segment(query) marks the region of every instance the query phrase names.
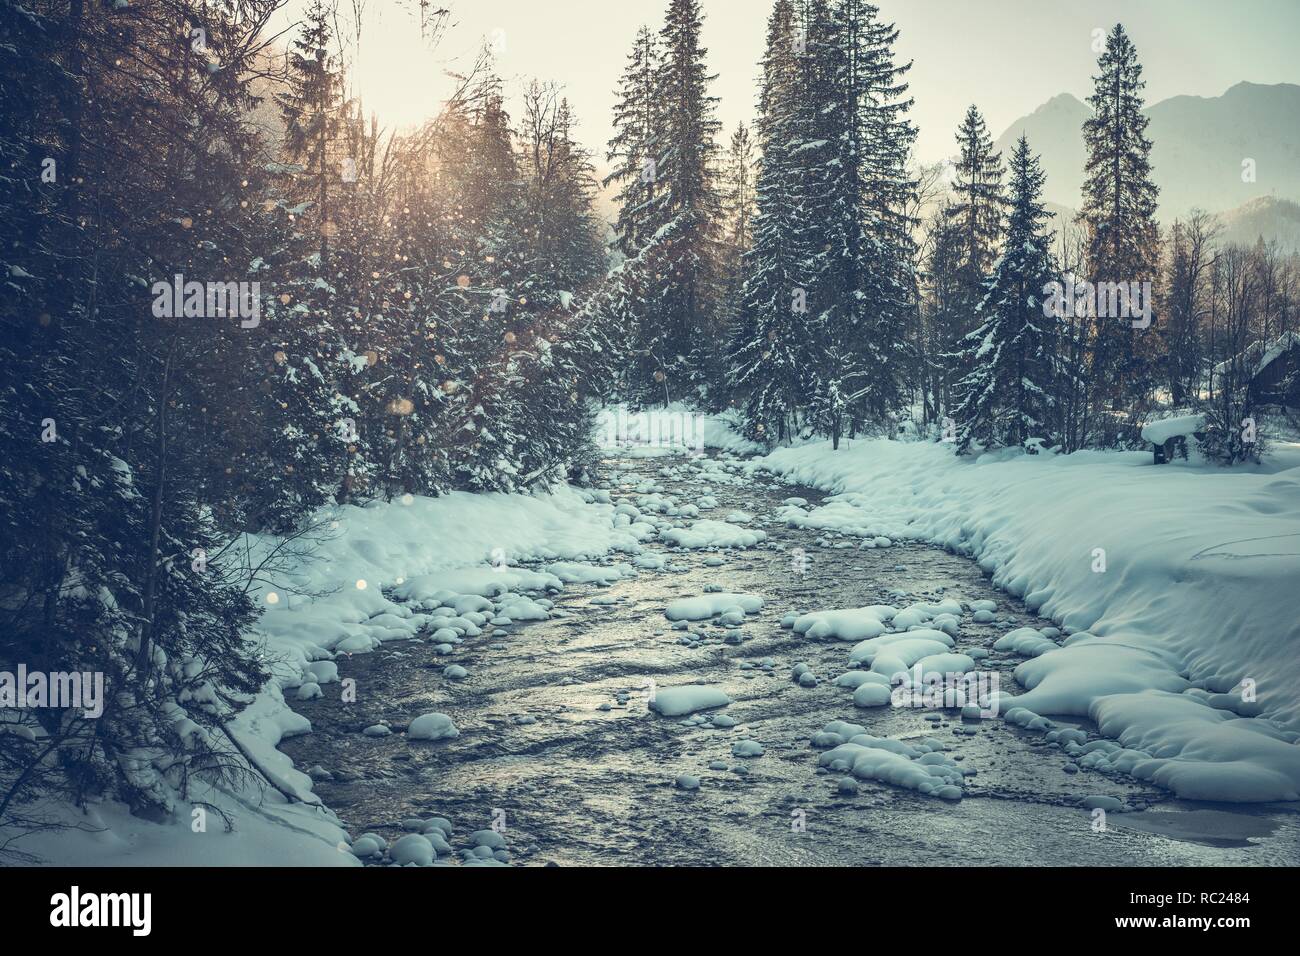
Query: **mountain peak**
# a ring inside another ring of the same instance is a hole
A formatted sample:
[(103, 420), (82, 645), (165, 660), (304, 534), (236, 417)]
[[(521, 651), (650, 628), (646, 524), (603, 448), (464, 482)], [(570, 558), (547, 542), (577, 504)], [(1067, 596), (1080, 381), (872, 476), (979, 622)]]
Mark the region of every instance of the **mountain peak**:
[[(1263, 84), (1241, 81), (1216, 96), (1175, 95), (1145, 108), (1150, 121), (1146, 134), (1153, 143), (1151, 159), (1160, 195), (1159, 218), (1166, 223), (1184, 216), (1195, 206), (1216, 213), (1234, 209), (1265, 195), (1300, 201), (1300, 166), (1294, 159), (1300, 152), (1300, 84)], [(1040, 155), (1047, 178), (1044, 199), (1069, 207), (1079, 206), (1086, 155), (1081, 129), (1092, 109), (1071, 93), (1060, 93), (1008, 126), (994, 146), (1006, 155), (1020, 135), (1025, 134), (1032, 149)]]
[(1035, 109), (1031, 115), (1035, 115), (1053, 112), (1072, 112), (1080, 110), (1088, 110), (1087, 104), (1069, 92), (1063, 92), (1052, 97)]
[(1233, 96), (1248, 95), (1264, 91), (1275, 92), (1300, 92), (1300, 85), (1289, 83), (1261, 84), (1248, 81), (1240, 81), (1227, 89), (1223, 95), (1224, 97)]

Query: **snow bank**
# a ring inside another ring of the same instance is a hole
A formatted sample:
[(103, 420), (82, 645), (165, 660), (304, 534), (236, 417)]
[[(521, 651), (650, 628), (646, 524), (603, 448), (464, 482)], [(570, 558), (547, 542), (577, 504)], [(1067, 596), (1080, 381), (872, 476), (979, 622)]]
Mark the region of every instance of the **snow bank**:
[[(614, 528), (614, 509), (573, 488), (531, 495), (453, 493), (439, 498), (411, 496), (389, 502), (329, 509), (318, 515), (331, 537), (310, 557), (260, 586), (258, 595), (268, 606), (258, 626), (271, 652), (293, 664), (304, 663), (335, 649), (351, 653), (372, 650), (387, 639), (413, 636), (429, 618), (387, 598), (386, 589), (402, 601), (433, 601), (451, 594), (491, 597), (510, 591), (560, 589), (566, 576), (577, 580), (585, 574), (580, 565), (563, 564), (601, 556), (613, 549), (634, 552), (641, 546), (626, 528)], [(514, 567), (522, 560), (558, 561), (557, 573)], [(275, 547), (277, 540), (264, 537), (252, 541), (255, 553)], [(603, 569), (594, 577), (619, 575), (614, 569)]]
[[(1032, 688), (1015, 702), (1049, 713), (1091, 714), (1106, 734), (1125, 735), (1158, 762), (1138, 770), (1187, 798), (1241, 800), (1297, 799), (1300, 716), (1300, 610), (1294, 586), (1300, 577), (1300, 450), (1282, 445), (1266, 465), (1225, 470), (1212, 466), (1155, 467), (1148, 452), (1083, 452), (1068, 456), (998, 454), (958, 459), (947, 444), (865, 440), (833, 452), (825, 442), (778, 450), (749, 464), (834, 494), (819, 508), (786, 507), (779, 516), (797, 526), (936, 543), (974, 557), (997, 584), (1074, 635), (1061, 648), (1022, 632), (1005, 647), (1038, 656), (1022, 664), (1016, 675)], [(1195, 687), (1241, 699), (1256, 691), (1261, 718), (1241, 717), (1213, 706)], [(854, 661), (879, 661), (862, 649)]]
[[(41, 832), (14, 845), (57, 865), (360, 865), (339, 822), (312, 791), (312, 780), (275, 747), (284, 737), (311, 732), (311, 723), (286, 704), (285, 689), (308, 688), (307, 698), (338, 678), (331, 656), (372, 650), (388, 639), (411, 637), (426, 625), (443, 629), (453, 640), (478, 628), (466, 615), (495, 610), (488, 598), (506, 595), (498, 610), (513, 622), (547, 616), (546, 606), (510, 591), (562, 589), (564, 580), (611, 580), (631, 571), (626, 565), (609, 568), (577, 563), (616, 550), (636, 552), (640, 545), (628, 527), (615, 527), (613, 508), (596, 494), (566, 487), (532, 495), (454, 493), (440, 498), (409, 496), (392, 502), (324, 509), (315, 517), (326, 537), (312, 548), (264, 535), (244, 539), (253, 567), (275, 553), (281, 556), (251, 591), (266, 609), (249, 637), (270, 659), (273, 678), (231, 724), (231, 730), (278, 786), (298, 797), (295, 803), (253, 778), (238, 791), (211, 788), (192, 778), (192, 804), (178, 801), (171, 821), (161, 824), (133, 817), (119, 804), (92, 805), (85, 814), (55, 805), (48, 810), (83, 830)], [(410, 724), (411, 739), (437, 740), (457, 735), (455, 725), (442, 714), (426, 714)], [(219, 815), (208, 813), (205, 832), (192, 831), (192, 815), (200, 800), (220, 808), (235, 824), (228, 834)], [(423, 863), (429, 855), (422, 843), (411, 840), (402, 856)], [(523, 559), (557, 562), (541, 572), (512, 566)], [(434, 606), (426, 613), (388, 599), (385, 591), (400, 599)]]
[(1263, 720), (1238, 718), (1232, 713), (1216, 709), (1191, 696), (1154, 690), (1098, 698), (1091, 711), (1102, 733), (1117, 738), (1126, 749), (1151, 754), (1151, 759), (1138, 761), (1129, 772), (1137, 777), (1166, 787), (1189, 799), (1241, 801), (1300, 800), (1300, 750), (1292, 736)]

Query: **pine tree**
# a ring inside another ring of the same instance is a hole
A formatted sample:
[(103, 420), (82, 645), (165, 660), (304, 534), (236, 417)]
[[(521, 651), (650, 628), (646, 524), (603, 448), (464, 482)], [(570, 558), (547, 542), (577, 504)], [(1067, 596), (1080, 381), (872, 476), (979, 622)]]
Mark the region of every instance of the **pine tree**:
[(925, 267), (927, 312), (926, 317), (932, 343), (930, 369), (934, 382), (937, 408), (947, 415), (954, 406), (953, 387), (962, 376), (958, 371), (961, 342), (969, 331), (973, 310), (963, 282), (963, 240), (960, 220), (953, 203), (945, 203), (935, 214), (930, 224), (929, 255)]
[(474, 117), (465, 151), (469, 160), (462, 206), (468, 214), (471, 251), (467, 265), (466, 306), (482, 313), (482, 322), (461, 345), (468, 359), (466, 388), (459, 392), (463, 418), (457, 422), (451, 455), (458, 485), (474, 490), (514, 490), (520, 477), (519, 458), (526, 435), (521, 431), (517, 389), (511, 385), (510, 343), (527, 322), (526, 267), (529, 237), (524, 235), (523, 183), (508, 116), (499, 93), (494, 90)]
[(753, 224), (756, 208), (756, 186), (757, 158), (753, 139), (747, 126), (743, 122), (738, 124), (731, 138), (721, 177), (722, 195), (722, 269), (724, 293), (729, 310), (738, 294), (743, 276), (743, 258), (753, 243)]
[(975, 303), (982, 297), (984, 284), (996, 258), (1002, 240), (1003, 222), (1007, 201), (1003, 193), (1004, 170), (1000, 153), (994, 152), (992, 139), (977, 108), (971, 105), (956, 136), (961, 151), (954, 169), (953, 191), (956, 196), (953, 213), (959, 224), (962, 260), (961, 265), (963, 285), (972, 290)]
[(971, 323), (985, 293), (985, 284), (1001, 243), (1006, 202), (1003, 192), (1004, 171), (1000, 154), (994, 152), (992, 139), (977, 108), (971, 105), (956, 136), (960, 152), (954, 167), (952, 222), (956, 244), (950, 317), (957, 320), (953, 326), (944, 329), (945, 383), (950, 385), (974, 371), (962, 364), (962, 339), (973, 330)]
[(756, 201), (752, 249), (744, 256), (744, 275), (739, 315), (732, 331), (728, 378), (731, 388), (745, 397), (745, 432), (751, 437), (769, 441), (785, 440), (797, 426), (798, 409), (806, 400), (805, 366), (812, 353), (808, 339), (807, 270), (802, 242), (807, 226), (803, 208), (800, 121), (803, 117), (805, 55), (802, 26), (791, 0), (777, 0), (769, 17), (761, 84), (757, 129), (762, 158), (755, 189)]
[(528, 297), (528, 310), (535, 314), (556, 309), (568, 310), (574, 291), (586, 287), (603, 273), (604, 260), (598, 223), (592, 211), (595, 193), (594, 171), (589, 154), (574, 139), (572, 113), (568, 102), (554, 85), (533, 83), (525, 93), (525, 114), (518, 133), (521, 153), (521, 174), (523, 181), (523, 221), (521, 229), (529, 244), (527, 275), (521, 289)]
[(600, 337), (573, 327), (578, 311), (575, 303), (605, 272), (605, 260), (592, 206), (595, 189), (594, 174), (589, 156), (573, 139), (573, 117), (568, 103), (555, 85), (534, 83), (525, 92), (524, 113), (517, 135), (521, 152), (520, 165), (523, 189), (522, 229), (526, 250), (510, 331), (504, 337), (507, 367), (519, 393), (517, 428), (526, 438), (520, 454), (520, 487), (564, 478), (571, 469), (589, 467), (595, 456), (589, 442), (591, 417), (584, 398), (587, 391), (582, 358), (575, 353), (585, 345), (596, 348)]
[[(241, 767), (222, 729), (269, 679), (258, 643), (245, 633), (258, 618), (242, 538), (246, 532), (309, 533), (318, 504), (411, 492), (437, 494), (458, 487), (521, 489), (592, 469), (590, 398), (607, 396), (627, 339), (606, 317), (631, 311), (592, 290), (605, 270), (589, 160), (572, 136), (573, 119), (561, 98), (546, 112), (544, 147), (521, 154), (493, 86), (474, 89), (419, 131), (381, 140), (356, 103), (341, 104), (324, 6), (316, 3), (290, 56), (290, 83), (274, 109), (260, 111), (266, 27), (280, 0), (245, 0), (238, 4), (0, 2), (0, 67), (29, 81), (0, 92), (0, 271), (7, 289), (0, 303), (0, 587), (0, 661), (26, 661), (33, 669), (103, 672), (110, 690), (102, 720), (52, 708), (17, 715), (36, 735), (0, 733), (0, 828), (33, 796), (119, 798), (141, 815), (165, 816), (197, 778), (220, 786)], [(286, 124), (283, 143), (267, 126), (278, 112)], [(177, 275), (184, 291), (177, 311), (170, 286)]]
[(717, 410), (725, 406), (730, 397), (729, 372), (729, 343), (740, 333), (740, 318), (743, 308), (744, 258), (753, 243), (753, 226), (756, 204), (755, 182), (756, 162), (754, 143), (747, 126), (740, 122), (732, 135), (721, 177), (722, 197), (722, 237), (719, 251), (721, 280), (719, 315), (725, 334), (716, 338), (705, 361), (705, 374), (710, 408)]
[(916, 186), (906, 169), (915, 129), (905, 117), (911, 106), (902, 78), (911, 64), (896, 65), (892, 56), (898, 29), (880, 20), (878, 7), (860, 0), (842, 0), (824, 7), (815, 7), (808, 25), (808, 44), (815, 58), (808, 102), (817, 112), (804, 146), (815, 163), (809, 171), (811, 197), (808, 208), (815, 279), (810, 300), (816, 303), (815, 335), (819, 348), (814, 364), (814, 418), (836, 448), (843, 434), (867, 422), (884, 426), (900, 405), (908, 362), (907, 329), (915, 314), (911, 276), (913, 223), (905, 211)]
[[(9, 293), (0, 307), (4, 467), (0, 474), (0, 574), (8, 599), (0, 616), (0, 659), (27, 661), (34, 669), (100, 671), (113, 691), (98, 722), (55, 709), (37, 714), (66, 791), (79, 800), (92, 793), (114, 795), (142, 814), (167, 812), (192, 771), (219, 769), (217, 732), (267, 676), (241, 632), (256, 616), (245, 587), (216, 555), (237, 529), (220, 521), (222, 474), (262, 458), (250, 425), (267, 406), (254, 358), (260, 351), (259, 324), (242, 325), (210, 295), (190, 295), (182, 314), (160, 308), (157, 284), (237, 282), (255, 276), (256, 242), (265, 238), (258, 136), (247, 121), (256, 39), (273, 5), (254, 3), (237, 15), (226, 8), (205, 10), (200, 44), (184, 33), (172, 7), (132, 6), (129, 23), (103, 5), (53, 5), (0, 16), (0, 57), (8, 69), (16, 49), (29, 50), (52, 81), (42, 90), (0, 96), (0, 127), (24, 178), (0, 187), (0, 205), (26, 205), (25, 215), (3, 218), (3, 255)], [(243, 410), (239, 428), (212, 427), (215, 404)], [(54, 176), (35, 189), (45, 163), (25, 165), (39, 155), (54, 160)], [(261, 300), (251, 291), (239, 304), (264, 316)], [(0, 766), (13, 767), (7, 740), (0, 743)], [(30, 217), (32, 232), (11, 232)]]
[(1204, 289), (1210, 231), (1208, 214), (1195, 209), (1188, 221), (1175, 221), (1169, 233), (1165, 307), (1168, 322), (1164, 330), (1165, 346), (1164, 378), (1174, 407), (1185, 407), (1196, 393), (1202, 367), (1204, 344), (1199, 321), (1206, 305)]
[(726, 335), (719, 318), (719, 268), (718, 253), (720, 201), (716, 180), (719, 122), (715, 116), (717, 99), (707, 93), (711, 77), (704, 63), (706, 51), (701, 44), (703, 15), (699, 0), (671, 0), (659, 41), (663, 54), (655, 84), (663, 112), (663, 132), (656, 145), (656, 166), (659, 188), (651, 203), (652, 221), (663, 223), (655, 237), (662, 247), (658, 285), (652, 296), (652, 324), (643, 324), (637, 348), (648, 360), (642, 366), (652, 368), (651, 381), (642, 383), (649, 393), (664, 385), (670, 395), (701, 394), (704, 377), (702, 367), (709, 357), (699, 346)]
[(615, 229), (618, 249), (627, 257), (635, 256), (653, 237), (662, 224), (654, 219), (658, 172), (657, 166), (659, 145), (663, 130), (663, 112), (658, 86), (660, 80), (661, 60), (658, 39), (648, 26), (642, 26), (639, 30), (619, 87), (613, 122), (615, 134), (608, 144), (606, 159), (613, 167), (601, 185), (620, 184), (616, 198), (619, 208)]
[(320, 270), (325, 273), (328, 267), (329, 238), (338, 228), (331, 204), (331, 185), (340, 178), (340, 170), (333, 165), (336, 159), (335, 146), (342, 128), (342, 82), (329, 47), (334, 39), (328, 10), (322, 0), (314, 0), (306, 12), (303, 29), (293, 42), (288, 59), (287, 90), (276, 95), (285, 123), (285, 150), (291, 159), (302, 164), (302, 170), (295, 175), (297, 195), (314, 204), (314, 218), (319, 234)]
[(986, 293), (975, 313), (980, 325), (965, 340), (965, 364), (970, 370), (958, 385), (959, 403), (953, 414), (957, 425), (957, 453), (967, 453), (975, 443), (984, 448), (1021, 445), (1035, 438), (1053, 445), (1051, 408), (1053, 353), (1053, 321), (1044, 307), (1047, 289), (1056, 276), (1050, 252), (1051, 234), (1043, 229), (1048, 217), (1041, 200), (1044, 175), (1023, 134), (1011, 158), (1010, 209), (1004, 250), (986, 284)]
[[(1084, 123), (1083, 134), (1088, 155), (1080, 220), (1087, 233), (1087, 267), (1089, 280), (1098, 288), (1120, 282), (1127, 291), (1132, 283), (1157, 283), (1159, 259), (1159, 229), (1155, 218), (1158, 189), (1152, 180), (1151, 141), (1145, 135), (1149, 119), (1142, 113), (1144, 81), (1134, 45), (1120, 23), (1107, 35), (1106, 48), (1099, 59), (1094, 94), (1088, 99), (1094, 114)], [(1092, 424), (1106, 444), (1117, 440), (1109, 410), (1127, 409), (1130, 420), (1139, 418), (1151, 388), (1150, 350), (1154, 335), (1143, 345), (1145, 332), (1124, 316), (1100, 316), (1095, 323), (1089, 369)]]

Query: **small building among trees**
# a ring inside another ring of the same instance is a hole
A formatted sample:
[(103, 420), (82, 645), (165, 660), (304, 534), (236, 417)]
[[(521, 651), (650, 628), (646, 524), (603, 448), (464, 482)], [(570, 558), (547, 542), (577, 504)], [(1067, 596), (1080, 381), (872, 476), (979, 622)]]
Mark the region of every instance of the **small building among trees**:
[(1300, 407), (1300, 334), (1289, 331), (1268, 342), (1262, 340), (1251, 344), (1242, 355), (1216, 366), (1215, 371), (1216, 381), (1223, 376), (1227, 366), (1232, 362), (1239, 361), (1246, 374), (1250, 405), (1269, 405), (1295, 409)]
[(1300, 408), (1300, 334), (1288, 332), (1269, 343), (1258, 343), (1256, 347), (1259, 355), (1250, 383), (1251, 396), (1255, 404)]

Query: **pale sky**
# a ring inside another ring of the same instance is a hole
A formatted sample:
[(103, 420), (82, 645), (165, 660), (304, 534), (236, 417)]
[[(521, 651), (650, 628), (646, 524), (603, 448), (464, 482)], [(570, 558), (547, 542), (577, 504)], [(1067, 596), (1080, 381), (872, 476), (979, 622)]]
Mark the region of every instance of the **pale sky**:
[[(1133, 38), (1144, 66), (1149, 104), (1177, 94), (1217, 96), (1242, 79), (1259, 83), (1300, 82), (1300, 0), (958, 0), (879, 0), (884, 16), (900, 26), (899, 56), (915, 61), (910, 76), (920, 159), (928, 162), (949, 158), (955, 150), (953, 135), (969, 102), (979, 105), (995, 138), (1015, 120), (1062, 91), (1086, 97), (1096, 60), (1092, 33), (1122, 19)], [(385, 125), (410, 125), (433, 113), (449, 88), (443, 71), (467, 66), (485, 38), (498, 47), (498, 69), (512, 94), (533, 76), (563, 85), (579, 120), (578, 138), (603, 158), (616, 86), (639, 24), (660, 28), (668, 0), (444, 0), (455, 21), (434, 50), (427, 49), (411, 11), (419, 0), (368, 0), (355, 79), (368, 109), (376, 111)], [(719, 77), (712, 85), (727, 136), (739, 120), (752, 121), (756, 98), (757, 63), (762, 51), (770, 0), (703, 0), (708, 68)], [(307, 0), (289, 0), (281, 26), (293, 20)]]

